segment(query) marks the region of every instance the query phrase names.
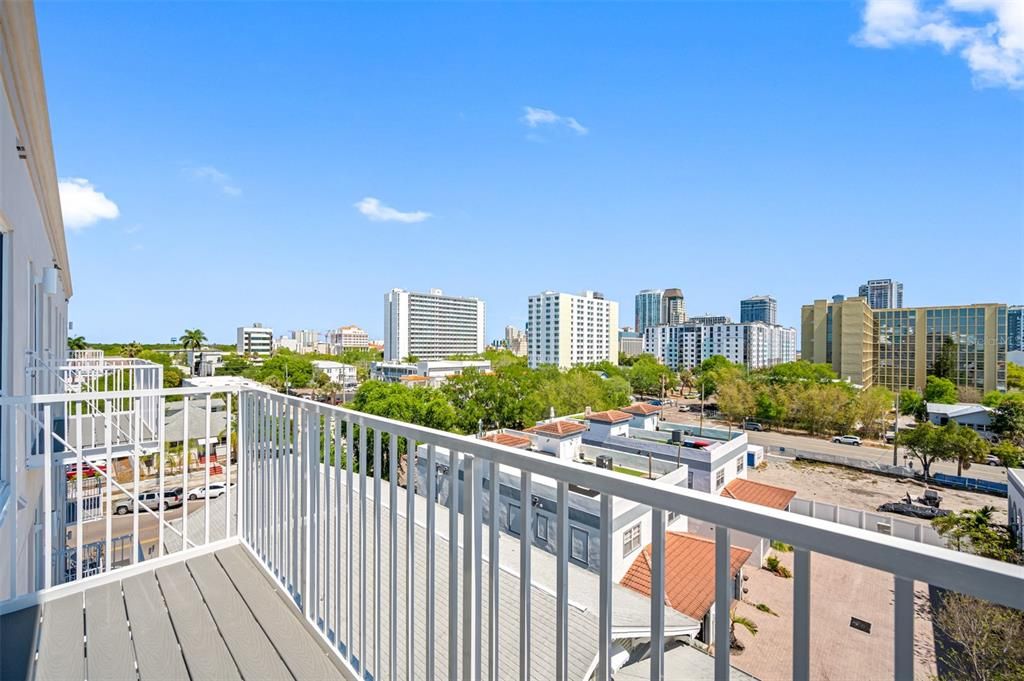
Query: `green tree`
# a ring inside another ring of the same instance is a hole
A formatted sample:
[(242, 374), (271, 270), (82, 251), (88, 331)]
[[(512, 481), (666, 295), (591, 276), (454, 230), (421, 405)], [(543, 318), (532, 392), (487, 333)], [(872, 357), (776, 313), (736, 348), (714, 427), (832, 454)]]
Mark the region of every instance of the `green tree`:
[(162, 373), (163, 377), (162, 379), (164, 388), (175, 388), (181, 386), (184, 377), (182, 372), (178, 367), (174, 366), (170, 356), (164, 352), (159, 352), (151, 350), (147, 350), (139, 353), (138, 358), (159, 364), (163, 367)]
[(861, 428), (864, 435), (870, 438), (878, 436), (885, 428), (885, 421), (893, 405), (894, 396), (891, 391), (881, 386), (875, 386), (859, 392), (856, 399), (856, 405), (857, 417), (861, 424)]
[(203, 345), (207, 343), (207, 338), (204, 332), (198, 329), (186, 329), (179, 340), (183, 349), (197, 351), (202, 349)]
[(83, 336), (69, 336), (67, 339), (67, 346), (70, 351), (79, 351), (87, 349), (87, 344)]
[(945, 591), (934, 618), (935, 626), (951, 644), (940, 647), (941, 660), (949, 678), (958, 681), (1008, 681), (1024, 678), (1024, 647), (1020, 643), (1024, 638), (1024, 612), (997, 605), (967, 595)]
[(224, 356), (220, 365), (216, 370), (217, 375), (238, 376), (242, 375), (251, 365), (247, 359), (235, 353), (231, 353)]
[(1002, 466), (1009, 468), (1019, 468), (1024, 467), (1024, 448), (1019, 447), (1008, 440), (1003, 440), (991, 447), (990, 453), (994, 455), (999, 459)]
[(994, 429), (1004, 438), (1008, 439), (1018, 446), (1024, 446), (1024, 393), (1013, 392), (1006, 394), (995, 411), (992, 421)]
[(143, 351), (143, 346), (136, 341), (131, 341), (130, 343), (124, 344), (121, 348), (121, 356), (128, 358), (134, 358), (139, 356)]
[(957, 401), (957, 389), (955, 384), (951, 381), (945, 378), (933, 376), (928, 376), (926, 380), (926, 386), (924, 390), (924, 400), (928, 402), (944, 404), (955, 404)]
[(899, 394), (900, 411), (901, 415), (912, 415), (919, 420), (923, 420), (927, 417), (925, 403), (924, 399), (920, 393), (915, 390), (908, 388), (904, 388)]
[(532, 372), (520, 366), (508, 366), (497, 371), (485, 373), (469, 368), (461, 374), (449, 378), (441, 389), (454, 408), (456, 415), (455, 422), (458, 429), (465, 433), (475, 432), (481, 421), (485, 430), (504, 428), (520, 429), (535, 422), (541, 410), (536, 394), (536, 381)]
[(986, 392), (981, 400), (981, 404), (992, 409), (996, 408), (1001, 404), (1006, 394), (997, 390)]
[(695, 386), (698, 391), (703, 390), (704, 396), (707, 397), (716, 393), (719, 381), (736, 374), (742, 373), (743, 367), (733, 363), (723, 356), (719, 355), (713, 355), (702, 362), (695, 370)]
[(957, 475), (962, 475), (963, 470), (970, 467), (972, 463), (978, 463), (984, 461), (989, 451), (989, 444), (976, 433), (973, 429), (961, 426), (954, 421), (951, 421), (940, 429), (945, 445), (948, 451), (945, 458), (957, 461)]
[(938, 354), (933, 364), (931, 374), (936, 377), (953, 381), (956, 379), (958, 366), (958, 346), (952, 337), (948, 336), (944, 338)]
[(925, 422), (910, 430), (900, 431), (897, 437), (899, 446), (903, 447), (916, 459), (920, 462), (925, 479), (929, 479), (931, 467), (935, 461), (946, 459), (949, 455), (949, 450), (942, 439), (939, 428), (929, 422)]
[(970, 509), (935, 518), (931, 523), (940, 535), (953, 542), (956, 549), (1000, 561), (1015, 563), (1021, 563), (1021, 554), (1017, 549), (1014, 539), (1005, 526), (993, 523), (993, 518), (996, 508), (986, 505), (979, 509)]
[(751, 384), (738, 375), (729, 375), (717, 385), (717, 402), (719, 409), (728, 419), (730, 423), (737, 423), (749, 417), (754, 411), (756, 407), (756, 400)]
[(799, 360), (773, 366), (763, 372), (771, 383), (827, 383), (837, 380), (838, 377), (829, 364), (819, 363), (814, 363), (804, 360)]
[(652, 355), (639, 355), (627, 372), (627, 378), (634, 392), (640, 395), (651, 395), (664, 396), (665, 391), (674, 389), (678, 382), (678, 377), (672, 370), (661, 364)]
[(1010, 390), (1024, 390), (1024, 367), (1013, 362), (1007, 362), (1007, 388)]
[(785, 420), (787, 413), (787, 403), (781, 389), (775, 387), (768, 389), (763, 389), (757, 392), (755, 400), (755, 415), (758, 420), (770, 424), (780, 424)]

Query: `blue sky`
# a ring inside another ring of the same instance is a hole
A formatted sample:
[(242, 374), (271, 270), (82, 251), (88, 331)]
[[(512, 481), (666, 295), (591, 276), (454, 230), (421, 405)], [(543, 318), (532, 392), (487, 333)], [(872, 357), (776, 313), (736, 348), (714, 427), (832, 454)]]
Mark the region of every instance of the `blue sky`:
[(75, 290), (71, 313), (75, 333), (96, 341), (163, 341), (199, 326), (215, 341), (232, 342), (236, 326), (259, 321), (280, 331), (355, 323), (381, 336), (384, 294), (393, 287), (479, 296), (487, 302), (488, 337), (525, 322), (527, 296), (542, 290), (599, 290), (620, 303), (622, 323), (631, 323), (635, 291), (651, 287), (681, 287), (690, 313), (738, 314), (739, 298), (769, 292), (779, 299), (780, 321), (798, 327), (800, 305), (836, 293), (852, 294), (866, 278), (900, 278), (908, 305), (1024, 301), (1024, 16), (1004, 0), (971, 0), (990, 12), (896, 0), (889, 3), (690, 3), (649, 5), (269, 4), (38, 3), (37, 13)]

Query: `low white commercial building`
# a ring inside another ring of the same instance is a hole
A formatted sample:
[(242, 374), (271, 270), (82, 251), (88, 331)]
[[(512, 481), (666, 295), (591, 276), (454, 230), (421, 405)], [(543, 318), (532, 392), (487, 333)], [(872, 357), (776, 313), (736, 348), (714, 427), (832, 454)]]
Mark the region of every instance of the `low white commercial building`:
[(339, 385), (346, 389), (356, 387), (358, 382), (357, 377), (357, 370), (355, 366), (343, 363), (326, 360), (315, 360), (311, 363), (315, 371), (325, 373), (330, 381)]
[(974, 430), (982, 437), (988, 440), (999, 440), (992, 424), (993, 410), (981, 404), (969, 403), (941, 404), (930, 401), (927, 405), (928, 420), (936, 426), (943, 426), (951, 422), (955, 422), (962, 426)]
[(251, 326), (237, 328), (236, 339), (236, 353), (243, 356), (260, 355), (271, 355), (274, 346), (273, 329), (256, 323)]
[(528, 363), (531, 368), (549, 364), (564, 368), (607, 361), (617, 365), (619, 348), (618, 337), (619, 303), (605, 299), (600, 292), (586, 291), (579, 295), (549, 291), (529, 297), (527, 330), (528, 350)]
[(399, 382), (413, 377), (417, 377), (427, 384), (433, 386), (439, 385), (450, 376), (459, 374), (468, 369), (474, 369), (481, 372), (491, 371), (491, 363), (487, 360), (439, 360), (435, 361), (422, 361), (415, 363), (391, 362), (373, 362), (370, 366), (370, 379), (386, 382)]

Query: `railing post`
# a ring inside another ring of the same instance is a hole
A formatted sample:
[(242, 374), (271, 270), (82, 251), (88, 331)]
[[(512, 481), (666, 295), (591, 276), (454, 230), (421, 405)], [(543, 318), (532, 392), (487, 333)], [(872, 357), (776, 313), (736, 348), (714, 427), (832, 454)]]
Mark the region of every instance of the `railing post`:
[(435, 606), (436, 549), (436, 453), (434, 444), (428, 444), (427, 449), (425, 484), (426, 484), (426, 580), (425, 584), (426, 618), (425, 662), (426, 666), (425, 678), (432, 679), (435, 675), (435, 638), (436, 632), (435, 623), (436, 619)]
[(499, 681), (499, 618), (498, 614), (499, 602), (500, 567), (499, 543), (501, 531), (499, 520), (500, 514), (500, 465), (495, 461), (491, 461), (490, 466), (489, 498), (488, 496), (490, 521), (489, 528), (489, 555), (488, 559), (489, 575), (488, 644), (488, 681)]
[(304, 429), (301, 446), (302, 496), (303, 509), (301, 514), (302, 528), (302, 598), (303, 612), (307, 619), (311, 619), (312, 607), (311, 576), (311, 553), (312, 549), (311, 536), (311, 494), (310, 439), (310, 420), (308, 410), (304, 407), (302, 411), (303, 416), (302, 423)]
[(449, 574), (449, 594), (448, 669), (449, 681), (456, 681), (458, 677), (458, 648), (457, 625), (459, 612), (458, 605), (459, 598), (458, 587), (459, 576), (458, 559), (458, 520), (459, 510), (458, 475), (459, 455), (457, 451), (450, 449), (448, 474), (449, 486), (448, 500), (449, 526), (448, 542), (449, 548), (448, 568)]
[(914, 581), (898, 576), (894, 576), (894, 647), (895, 659), (894, 678), (898, 681), (914, 678)]
[(612, 521), (613, 497), (605, 491), (600, 497), (600, 556), (599, 579), (599, 624), (598, 641), (599, 643), (597, 680), (602, 681), (610, 681), (612, 672), (611, 665), (612, 622)]
[(809, 661), (810, 615), (811, 556), (809, 550), (801, 548), (794, 548), (794, 595), (793, 638), (793, 659), (792, 664), (794, 681), (809, 681), (810, 677)]
[(660, 509), (652, 509), (652, 536), (651, 619), (651, 681), (663, 681), (665, 675), (664, 654), (665, 592), (665, 538), (666, 526), (665, 512)]
[(482, 532), (482, 482), (483, 462), (478, 456), (464, 457), (463, 560), (463, 660), (463, 681), (478, 681), (481, 677), (481, 658), (480, 654), (481, 632), (481, 585), (482, 571), (481, 554)]
[(210, 543), (210, 520), (209, 516), (210, 512), (209, 506), (210, 494), (210, 466), (211, 446), (210, 447), (211, 429), (212, 393), (207, 393), (205, 403), (205, 438), (204, 495), (204, 545)]
[(519, 681), (529, 681), (531, 674), (531, 652), (530, 648), (531, 626), (531, 597), (532, 593), (531, 554), (532, 543), (529, 535), (532, 506), (532, 488), (531, 472), (521, 469), (520, 488), (520, 602), (519, 606), (520, 620), (519, 632), (520, 636), (519, 649)]
[(569, 681), (568, 676), (568, 561), (570, 550), (570, 535), (568, 523), (568, 482), (560, 479), (557, 483), (557, 523), (556, 598), (556, 671), (555, 676), (557, 681)]
[(730, 535), (729, 528), (722, 525), (715, 525), (715, 615), (714, 630), (715, 676), (716, 681), (726, 681), (730, 674), (730, 622), (733, 586), (730, 573)]
[[(45, 558), (44, 588), (52, 587), (54, 569), (53, 548), (53, 506), (54, 486), (53, 471), (54, 465), (52, 431), (52, 409), (50, 404), (45, 404), (44, 409), (44, 430), (45, 444), (44, 449), (45, 455), (44, 478), (44, 545), (43, 550)], [(66, 475), (60, 482), (66, 486)]]

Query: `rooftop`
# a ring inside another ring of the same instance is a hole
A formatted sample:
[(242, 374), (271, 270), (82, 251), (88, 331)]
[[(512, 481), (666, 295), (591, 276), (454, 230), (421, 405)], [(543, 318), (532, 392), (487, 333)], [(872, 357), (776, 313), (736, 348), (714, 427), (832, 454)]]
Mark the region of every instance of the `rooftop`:
[(721, 492), (722, 496), (781, 510), (786, 509), (797, 493), (793, 490), (740, 478), (736, 478), (729, 482)]
[(623, 411), (613, 409), (605, 411), (592, 413), (585, 417), (587, 420), (613, 424), (625, 421), (631, 420), (632, 415)]
[[(692, 534), (677, 532), (667, 532), (665, 538), (665, 603), (672, 608), (700, 621), (707, 613), (715, 599), (715, 542)], [(651, 574), (652, 562), (651, 545), (647, 545), (641, 552), (623, 578), (621, 584), (649, 597), (651, 593)], [(730, 577), (735, 576), (752, 553), (749, 549), (732, 546), (730, 552)]]
[(646, 416), (663, 412), (662, 407), (645, 402), (642, 403), (638, 403), (622, 408), (622, 411), (630, 414), (637, 415)]
[(559, 437), (566, 437), (584, 432), (587, 430), (586, 426), (577, 422), (562, 419), (534, 426), (525, 430), (527, 432)]
[(525, 448), (531, 446), (531, 440), (528, 438), (507, 433), (493, 433), (485, 436), (481, 439), (501, 445), (519, 448)]

